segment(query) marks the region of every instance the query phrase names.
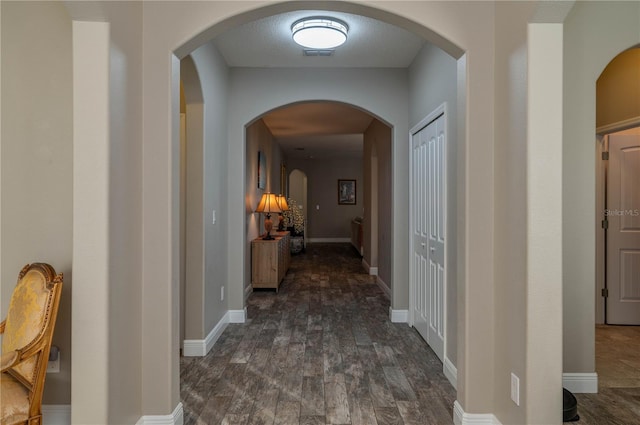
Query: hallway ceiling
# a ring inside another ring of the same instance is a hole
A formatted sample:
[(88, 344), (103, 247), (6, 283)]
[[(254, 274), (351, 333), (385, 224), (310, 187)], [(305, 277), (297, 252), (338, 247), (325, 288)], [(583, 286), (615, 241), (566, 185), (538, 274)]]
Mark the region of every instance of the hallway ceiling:
[[(238, 26), (218, 36), (213, 42), (230, 67), (293, 68), (408, 68), (425, 43), (424, 39), (402, 28), (367, 17), (347, 13), (310, 10), (285, 13), (264, 18)], [(372, 121), (372, 116), (348, 105), (331, 102), (314, 102), (293, 105), (270, 112), (262, 118), (289, 158), (324, 159), (340, 157), (362, 158), (363, 139), (362, 134)], [(348, 39), (345, 44), (337, 48), (332, 56), (305, 56), (302, 48), (293, 41), (290, 28), (296, 20), (310, 16), (330, 16), (346, 22), (349, 27)]]
[(280, 145), (288, 158), (315, 159), (328, 159), (337, 157), (362, 158), (363, 140), (362, 134), (372, 122), (373, 117), (367, 113), (349, 105), (335, 102), (307, 102), (284, 107), (270, 112), (263, 116), (263, 120), (276, 140)]
[[(230, 67), (314, 67), (405, 68), (409, 66), (425, 42), (422, 38), (402, 28), (366, 17), (345, 13), (309, 10), (284, 13), (264, 18), (238, 26), (220, 35), (213, 41)], [(302, 48), (292, 40), (291, 25), (296, 21), (304, 17), (318, 15), (335, 17), (347, 23), (349, 27), (348, 38), (345, 44), (337, 48), (332, 56), (304, 56)]]

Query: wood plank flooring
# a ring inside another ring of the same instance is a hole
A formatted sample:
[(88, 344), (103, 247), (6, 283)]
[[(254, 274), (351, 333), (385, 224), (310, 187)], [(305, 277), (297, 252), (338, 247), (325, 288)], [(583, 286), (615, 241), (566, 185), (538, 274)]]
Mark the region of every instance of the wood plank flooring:
[(235, 425), (398, 424), (414, 425), (451, 424), (455, 391), (442, 373), (442, 364), (416, 331), (405, 324), (393, 324), (388, 320), (389, 301), (371, 276), (365, 275), (356, 252), (349, 244), (309, 244), (305, 253), (293, 257), (291, 267), (278, 294), (273, 291), (253, 292), (248, 301), (248, 321), (243, 324), (230, 324), (206, 358), (181, 358), (181, 389), (186, 425), (219, 424)]
[(640, 326), (614, 326), (598, 325), (596, 329), (596, 368), (599, 384), (598, 394), (577, 394), (579, 421), (574, 423), (578, 425), (635, 425), (640, 424)]

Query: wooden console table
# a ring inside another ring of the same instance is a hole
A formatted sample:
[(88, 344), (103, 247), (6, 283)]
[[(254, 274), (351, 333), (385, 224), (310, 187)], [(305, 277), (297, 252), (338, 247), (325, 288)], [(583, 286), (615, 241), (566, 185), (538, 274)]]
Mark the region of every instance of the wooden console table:
[(275, 289), (278, 293), (279, 286), (289, 267), (290, 261), (290, 238), (288, 230), (283, 232), (274, 232), (274, 240), (265, 240), (261, 238), (254, 239), (251, 243), (252, 267), (252, 284), (253, 288), (270, 288)]

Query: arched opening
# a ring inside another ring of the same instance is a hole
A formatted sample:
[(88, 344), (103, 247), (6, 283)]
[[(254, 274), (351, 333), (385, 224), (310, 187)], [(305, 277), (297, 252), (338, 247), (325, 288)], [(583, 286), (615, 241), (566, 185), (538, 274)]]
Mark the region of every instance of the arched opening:
[(205, 231), (203, 219), (204, 167), (203, 155), (204, 151), (204, 115), (205, 103), (199, 74), (192, 57), (187, 55), (180, 63), (181, 75), (181, 108), (180, 167), (180, 333), (180, 344), (185, 356), (201, 355), (201, 350), (193, 346), (192, 340), (200, 340), (204, 338), (204, 313), (201, 301), (205, 295), (205, 285), (204, 266), (205, 258), (204, 245)]
[[(597, 81), (609, 63), (622, 51), (640, 43), (637, 32), (625, 30), (633, 26), (637, 27), (638, 6), (617, 1), (615, 9), (606, 8), (603, 4), (576, 4), (564, 24), (564, 65), (562, 177), (563, 199), (562, 253), (563, 300), (563, 385), (576, 393), (597, 393), (599, 377), (596, 368), (596, 321), (603, 320), (602, 293), (597, 293), (599, 276), (603, 273), (602, 265), (598, 266), (598, 250), (602, 248), (602, 223), (604, 213), (603, 206), (597, 198), (603, 193), (602, 181), (598, 175), (600, 157), (595, 157), (600, 145), (597, 135), (601, 130), (597, 121)], [(578, 403), (591, 404), (595, 412), (607, 404), (599, 396), (586, 394), (578, 396)], [(597, 26), (610, 20), (620, 25), (613, 30), (598, 29)], [(620, 415), (626, 414), (621, 408)], [(623, 423), (623, 416), (618, 416)]]
[(596, 307), (595, 324), (595, 369), (598, 376), (599, 390), (606, 392), (618, 387), (640, 387), (640, 379), (635, 379), (633, 369), (626, 369), (637, 348), (632, 345), (637, 340), (640, 318), (640, 304), (634, 295), (639, 289), (640, 281), (637, 273), (633, 272), (634, 258), (640, 250), (640, 201), (637, 197), (637, 188), (631, 188), (640, 177), (640, 48), (636, 46), (617, 55), (604, 69), (596, 82), (596, 130), (597, 134), (596, 177), (596, 280), (595, 303)]
[[(347, 103), (331, 101), (302, 101), (272, 109), (248, 125), (246, 131), (246, 156), (247, 244), (245, 255), (246, 274), (245, 293), (250, 293), (250, 242), (262, 232), (262, 226), (253, 211), (262, 193), (268, 192), (279, 193), (286, 191), (301, 209), (304, 217), (304, 243), (351, 243), (362, 257), (362, 263), (366, 271), (378, 278), (378, 283), (391, 299), (392, 251), (391, 202), (392, 196), (392, 128), (369, 112)], [(353, 185), (355, 197), (347, 202), (342, 202), (337, 191), (341, 183)], [(266, 181), (263, 188), (256, 187), (257, 168), (266, 167)], [(278, 182), (278, 170), (284, 168), (292, 170), (286, 182)], [(377, 251), (380, 244), (385, 256), (379, 276)], [(379, 208), (385, 221), (379, 231), (377, 218)], [(371, 224), (369, 218), (362, 218), (375, 216), (375, 223)], [(299, 90), (295, 84), (289, 90)], [(258, 162), (264, 158), (264, 166)], [(378, 167), (381, 171), (378, 178)]]
[[(408, 127), (406, 122), (408, 101), (397, 96), (406, 90), (393, 86), (399, 82), (393, 78), (386, 80), (389, 85), (380, 87), (378, 79), (367, 76), (367, 72), (346, 70), (347, 79), (335, 79), (329, 72), (314, 74), (315, 80), (310, 85), (304, 72), (265, 71), (259, 85), (251, 82), (249, 76), (257, 72), (253, 69), (234, 74), (231, 90), (234, 94), (229, 100), (227, 136), (230, 141), (243, 139), (247, 130), (245, 124), (266, 111), (286, 104), (317, 99), (348, 103), (367, 109), (377, 116), (384, 116), (391, 129), (391, 136), (394, 142), (391, 147), (392, 164), (387, 170), (392, 177), (390, 186), (392, 197), (387, 204), (389, 221), (384, 228), (392, 233), (394, 229), (404, 229), (407, 217), (400, 211), (407, 201), (406, 147), (402, 141), (408, 139)], [(242, 143), (229, 143), (228, 150), (229, 183), (228, 188), (228, 247), (231, 252), (245, 251), (246, 235), (242, 243), (238, 239), (242, 234), (232, 229), (246, 228), (237, 213), (237, 206), (241, 203), (248, 212), (253, 207), (245, 195), (244, 187), (249, 183), (245, 177), (248, 171), (237, 167), (232, 164), (246, 164), (247, 153)], [(385, 259), (390, 262), (389, 284), (392, 303), (391, 310), (401, 312), (397, 317), (402, 317), (407, 308), (409, 295), (406, 287), (407, 261), (405, 238), (401, 231), (391, 234), (388, 243), (390, 248)], [(228, 286), (228, 306), (230, 315), (237, 315), (239, 321), (244, 321), (246, 314), (244, 307), (245, 291), (236, 285), (238, 281), (246, 282), (248, 277), (246, 255), (242, 256), (228, 256), (229, 278), (233, 277), (234, 284)], [(463, 88), (466, 84), (466, 59), (463, 55), (448, 73), (454, 80), (453, 87)], [(464, 120), (452, 120), (452, 125), (463, 135)], [(424, 28), (415, 28), (407, 21), (406, 26), (418, 30), (421, 35), (428, 34), (432, 40), (434, 34)], [(445, 51), (454, 52), (457, 58), (462, 54), (446, 42)], [(427, 104), (419, 101), (414, 113), (419, 114)], [(463, 99), (465, 90), (452, 95), (454, 105), (459, 97)], [(457, 338), (452, 338), (452, 352), (456, 352)], [(464, 114), (464, 108), (456, 108), (456, 112)], [(377, 86), (378, 92), (371, 92), (371, 86)], [(373, 13), (378, 19), (385, 14)], [(456, 189), (462, 193), (465, 189), (461, 186)], [(393, 15), (389, 15), (390, 21), (395, 22)], [(246, 99), (251, 99), (251, 104), (246, 104)], [(285, 89), (286, 85), (297, 89)], [(458, 282), (450, 282), (454, 287)], [(461, 183), (465, 178), (458, 178)], [(459, 170), (463, 174), (467, 171)]]
[[(446, 87), (446, 98), (437, 98), (441, 93), (427, 100), (412, 101), (407, 89), (411, 81), (401, 72), (377, 69), (318, 70), (283, 68), (275, 70), (254, 68), (230, 71), (232, 84), (228, 112), (228, 140), (268, 139), (263, 124), (256, 125), (256, 117), (285, 105), (319, 100), (354, 105), (384, 119), (379, 128), (370, 135), (372, 140), (386, 138), (388, 142), (372, 149), (378, 159), (368, 162), (377, 190), (384, 190), (384, 196), (376, 196), (374, 208), (370, 211), (384, 216), (373, 223), (378, 237), (370, 242), (373, 247), (365, 251), (366, 260), (371, 260), (370, 252), (384, 250), (384, 265), (370, 264), (370, 271), (375, 273), (391, 299), (390, 315), (400, 321), (407, 321), (407, 307), (409, 296), (406, 277), (408, 256), (401, 254), (404, 248), (406, 217), (402, 211), (408, 188), (400, 182), (406, 180), (406, 152), (408, 104), (415, 103), (413, 121), (422, 118), (433, 105), (447, 101), (456, 106), (458, 100), (457, 85), (464, 84), (464, 75), (456, 79), (456, 74), (465, 72), (465, 61), (460, 63), (436, 46), (430, 44), (424, 56), (448, 57), (444, 70), (431, 75), (447, 75), (447, 84), (439, 85), (423, 72), (431, 62), (423, 59), (416, 67), (413, 83), (418, 92), (430, 87)], [(229, 257), (229, 274), (239, 275), (233, 264), (242, 261), (242, 279), (234, 278), (233, 286), (229, 285), (229, 311), (239, 312), (242, 321), (245, 316), (245, 301), (250, 289), (250, 261), (248, 243), (259, 234), (261, 223), (253, 213), (258, 201), (259, 190), (278, 193), (276, 178), (269, 179), (262, 188), (257, 188), (254, 176), (259, 158), (265, 157), (266, 174), (275, 177), (280, 165), (279, 155), (266, 145), (256, 151), (247, 144), (229, 143), (229, 206), (236, 203), (232, 200), (241, 193), (245, 211), (249, 216), (247, 221), (237, 223), (238, 215), (229, 211), (229, 245), (234, 247), (241, 228), (246, 231), (242, 246), (243, 257)], [(452, 335), (450, 351), (454, 361), (458, 338)], [(245, 168), (240, 179), (235, 165), (239, 159)], [(456, 331), (456, 319), (454, 306), (450, 330)], [(308, 215), (317, 204), (322, 210), (322, 205), (313, 202), (307, 207)], [(450, 122), (452, 129), (462, 124), (453, 118)], [(464, 112), (455, 107), (451, 110), (454, 116)], [(448, 303), (455, 304), (458, 298), (452, 296)], [(457, 281), (453, 278), (448, 284), (456, 287)], [(357, 211), (350, 216), (361, 216), (363, 212)], [(451, 161), (457, 161), (457, 155), (450, 155)], [(382, 127), (386, 127), (383, 138), (380, 133)], [(245, 282), (241, 288), (236, 287), (240, 281)], [(451, 167), (452, 172), (456, 174), (456, 167)], [(386, 179), (379, 178), (382, 172)], [(455, 187), (454, 192), (463, 189)]]
[(289, 192), (288, 197), (295, 201), (303, 212), (303, 217), (305, 224), (308, 220), (307, 216), (308, 206), (308, 196), (307, 192), (308, 188), (308, 179), (306, 174), (302, 171), (298, 169), (293, 169), (288, 177), (288, 182)]
[[(142, 294), (144, 299), (153, 299), (170, 310), (168, 315), (164, 308), (143, 310), (142, 316), (145, 332), (142, 348), (143, 353), (157, 353), (152, 364), (144, 365), (142, 398), (145, 412), (167, 413), (179, 400), (176, 386), (177, 357), (173, 350), (164, 350), (178, 340), (173, 326), (177, 305), (174, 284), (179, 266), (178, 257), (172, 242), (177, 226), (177, 216), (172, 211), (177, 204), (175, 182), (177, 135), (178, 59), (211, 37), (201, 32), (191, 38), (194, 29), (209, 28), (218, 33), (231, 26), (280, 11), (311, 7), (327, 7), (325, 2), (289, 2), (273, 4), (248, 12), (245, 5), (230, 3), (222, 10), (208, 2), (194, 4), (188, 19), (176, 22), (174, 18), (184, 8), (171, 3), (145, 5), (144, 69), (153, 70), (153, 76), (145, 82), (143, 142), (146, 155), (142, 158), (145, 195), (142, 217), (147, 231), (143, 241), (144, 256)], [(493, 163), (492, 136), (493, 110), (484, 107), (493, 97), (492, 66), (482, 58), (492, 58), (494, 35), (491, 27), (494, 17), (494, 8), (471, 3), (462, 14), (457, 5), (404, 4), (383, 10), (365, 5), (339, 2), (331, 5), (389, 21), (416, 31), (458, 58), (459, 96), (470, 95), (460, 105), (461, 117), (458, 127), (462, 146), (459, 197), (463, 202), (459, 222), (464, 223), (463, 238), (466, 249), (461, 257), (460, 294), (459, 324), (462, 344), (458, 348), (458, 362), (465, 365), (460, 374), (467, 377), (460, 391), (460, 402), (472, 411), (486, 411), (494, 394), (484, 391), (485, 382), (493, 382), (492, 369), (480, 364), (484, 358), (492, 358), (493, 348), (483, 340), (473, 339), (469, 335), (491, 334), (492, 316), (484, 313), (492, 310), (492, 256), (485, 243), (492, 240), (492, 180), (487, 165)], [(229, 174), (228, 193), (242, 193), (243, 171), (230, 169), (244, 163), (241, 141), (245, 123), (269, 108), (249, 106), (238, 118), (230, 119), (229, 132), (222, 138), (229, 141), (228, 153), (223, 154), (229, 165), (222, 164), (220, 169)], [(392, 228), (403, 228), (407, 223), (402, 209), (407, 200), (406, 148), (397, 143), (393, 152), (393, 201)], [(243, 237), (232, 232), (221, 234), (228, 252), (221, 258), (227, 267), (221, 268), (230, 282), (241, 276), (242, 260), (237, 254), (242, 251)], [(223, 228), (242, 229), (242, 218), (237, 215), (246, 202), (241, 196), (231, 195), (218, 205), (224, 205)], [(403, 242), (407, 235), (396, 235), (393, 240), (394, 282), (402, 281), (408, 251)], [(386, 113), (384, 106), (379, 106), (378, 116), (389, 116), (396, 140), (408, 140), (408, 133), (399, 125), (408, 115), (406, 107)], [(392, 295), (396, 309), (406, 308), (408, 294), (394, 288)], [(242, 295), (233, 287), (228, 312), (241, 310)], [(466, 288), (473, 275), (475, 294), (473, 302), (466, 300)], [(299, 100), (295, 98), (282, 99), (276, 97), (271, 107)], [(463, 50), (471, 50), (473, 58), (468, 69)], [(343, 97), (332, 91), (330, 99), (344, 101)], [(474, 75), (474, 80), (467, 85), (466, 74)], [(474, 144), (468, 143), (468, 134), (474, 134)], [(166, 122), (168, 116), (173, 121), (168, 125), (157, 125)], [(445, 39), (456, 40), (461, 49)], [(153, 323), (154, 333), (145, 333)], [(235, 107), (236, 99), (230, 99), (231, 108)], [(253, 92), (254, 99), (260, 95), (259, 90)], [(171, 67), (167, 66), (167, 57), (171, 57)], [(306, 92), (300, 98), (311, 99)], [(465, 253), (474, 257), (470, 263)], [(479, 307), (470, 310), (468, 303)], [(466, 111), (475, 111), (468, 118)]]

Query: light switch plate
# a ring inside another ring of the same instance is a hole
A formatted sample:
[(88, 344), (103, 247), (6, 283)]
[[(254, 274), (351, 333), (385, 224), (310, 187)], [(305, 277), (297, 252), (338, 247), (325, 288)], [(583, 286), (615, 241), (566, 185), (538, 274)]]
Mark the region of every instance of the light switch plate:
[(519, 406), (519, 389), (520, 385), (519, 378), (513, 373), (511, 373), (511, 398), (514, 403)]

